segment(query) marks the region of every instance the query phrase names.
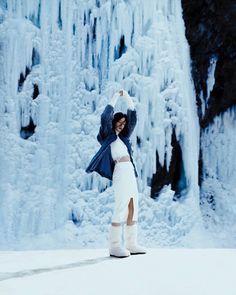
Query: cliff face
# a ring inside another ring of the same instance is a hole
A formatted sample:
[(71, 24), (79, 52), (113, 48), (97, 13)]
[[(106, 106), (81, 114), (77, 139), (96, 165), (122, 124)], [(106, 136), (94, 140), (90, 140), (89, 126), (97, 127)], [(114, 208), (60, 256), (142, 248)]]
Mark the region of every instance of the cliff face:
[[(195, 1), (182, 0), (183, 13), (186, 29), (186, 36), (190, 45), (190, 49), (192, 62), (192, 73), (195, 85), (196, 91), (199, 118), (201, 127), (204, 128), (213, 120), (215, 116), (223, 112), (236, 103), (236, 49), (236, 2), (232, 0), (193, 0)], [(212, 91), (209, 93), (207, 82), (212, 59), (216, 61), (214, 77), (215, 81)]]
[(232, 0), (193, 0), (195, 1), (182, 0), (183, 16), (185, 23), (186, 30), (185, 34), (189, 44), (192, 63), (192, 76), (194, 81), (196, 92), (196, 101), (198, 108), (199, 123), (201, 128), (200, 133), (199, 169), (200, 201), (202, 213), (206, 226), (216, 232), (216, 227), (220, 228), (222, 234), (221, 239), (225, 238), (230, 239), (234, 236), (235, 229), (236, 195), (235, 185), (236, 177), (236, 165), (235, 156), (236, 142), (235, 138), (236, 120), (236, 82), (236, 6), (236, 2)]
[[(223, 113), (236, 104), (236, 48), (236, 3), (232, 0), (204, 0), (192, 1), (182, 0), (183, 13), (186, 29), (186, 36), (190, 45), (190, 51), (192, 62), (192, 74), (196, 91), (196, 100), (198, 107), (199, 122), (203, 132), (209, 124), (213, 122), (214, 118), (218, 115)], [(200, 150), (199, 173), (199, 183), (201, 184), (203, 180), (204, 163), (202, 163), (202, 150)], [(212, 73), (212, 63), (215, 63), (214, 71)]]
[[(219, 115), (222, 116), (227, 112), (231, 112), (232, 107), (236, 104), (236, 22), (236, 2), (232, 0), (182, 0), (183, 17), (186, 29), (185, 34), (190, 47), (192, 75), (196, 92), (196, 101), (201, 131), (199, 158), (199, 184), (201, 185), (209, 175), (207, 171), (213, 168), (204, 162), (204, 158), (210, 149), (205, 141), (207, 137), (203, 135), (208, 131), (208, 127), (214, 129), (216, 134), (227, 132), (221, 130), (215, 125), (215, 121)], [(171, 184), (171, 188), (175, 191), (175, 196), (180, 196), (187, 189), (185, 178), (182, 159), (182, 151), (178, 148), (178, 143), (172, 133), (172, 147), (173, 147), (169, 171), (159, 163), (158, 158), (156, 163), (157, 171), (153, 176), (152, 183), (152, 197), (157, 196), (164, 185)], [(225, 156), (230, 155), (225, 150)], [(209, 202), (212, 204), (213, 196)], [(220, 165), (219, 169), (225, 170)], [(227, 131), (231, 130), (233, 132), (231, 126)], [(214, 145), (214, 139), (212, 138), (212, 142)], [(215, 177), (219, 177), (216, 172)]]

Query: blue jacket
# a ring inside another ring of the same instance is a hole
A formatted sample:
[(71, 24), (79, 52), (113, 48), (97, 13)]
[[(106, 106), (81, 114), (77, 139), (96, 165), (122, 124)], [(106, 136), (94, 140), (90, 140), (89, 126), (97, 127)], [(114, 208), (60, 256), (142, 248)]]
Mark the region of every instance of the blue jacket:
[[(92, 159), (86, 170), (87, 174), (95, 171), (102, 176), (112, 180), (113, 173), (115, 164), (112, 158), (110, 144), (117, 139), (116, 133), (112, 128), (112, 123), (114, 112), (114, 107), (108, 104), (105, 109), (101, 116), (101, 126), (97, 135), (97, 139), (101, 145), (101, 147)], [(127, 114), (127, 122), (126, 129), (123, 129), (119, 134), (120, 139), (124, 142), (127, 147), (130, 157), (132, 164), (133, 164), (136, 177), (138, 176), (132, 157), (132, 153), (131, 144), (129, 138), (133, 131), (137, 122), (137, 118), (136, 111), (128, 109)]]

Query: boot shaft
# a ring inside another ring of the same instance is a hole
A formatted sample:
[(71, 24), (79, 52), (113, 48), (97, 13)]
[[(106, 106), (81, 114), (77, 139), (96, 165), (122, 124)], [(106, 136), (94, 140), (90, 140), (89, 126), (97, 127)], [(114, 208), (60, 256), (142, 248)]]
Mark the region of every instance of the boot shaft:
[(126, 249), (123, 246), (123, 241), (122, 237), (123, 231), (123, 226), (111, 226), (110, 231), (110, 246), (109, 250), (110, 256), (120, 258), (124, 258), (130, 256), (130, 252)]
[(137, 225), (136, 223), (132, 225), (127, 225), (125, 229), (125, 243), (126, 247), (130, 252), (130, 253), (134, 255), (137, 254), (144, 254), (146, 253), (146, 249), (145, 249), (139, 245), (138, 246), (137, 239)]

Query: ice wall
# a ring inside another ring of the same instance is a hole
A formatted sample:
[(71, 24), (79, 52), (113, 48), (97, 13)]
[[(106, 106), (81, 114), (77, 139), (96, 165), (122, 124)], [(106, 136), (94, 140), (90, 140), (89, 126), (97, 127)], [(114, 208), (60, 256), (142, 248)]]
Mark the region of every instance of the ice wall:
[(232, 107), (225, 112), (215, 118), (212, 124), (203, 131), (201, 138), (202, 161), (203, 165), (202, 172), (201, 201), (203, 214), (206, 226), (215, 232), (223, 242), (227, 238), (232, 241), (231, 246), (235, 244), (236, 237), (235, 232), (236, 190), (235, 186), (236, 180), (236, 175), (235, 166), (236, 162), (235, 158), (236, 140), (235, 136), (236, 120), (236, 107)]
[[(75, 203), (78, 208), (80, 197), (89, 191), (100, 192), (110, 186), (110, 182), (95, 174), (87, 175), (84, 170), (92, 156), (99, 147), (96, 138), (100, 121), (100, 115), (113, 93), (121, 88), (126, 89), (134, 99), (138, 114), (138, 123), (132, 138), (135, 160), (139, 175), (139, 190), (144, 191), (156, 168), (156, 149), (162, 165), (166, 159), (168, 168), (171, 157), (171, 135), (174, 127), (183, 152), (184, 168), (188, 187), (187, 200), (190, 207), (198, 212), (199, 195), (198, 190), (198, 150), (199, 134), (194, 92), (190, 72), (189, 48), (185, 38), (180, 0), (117, 1), (47, 0), (1, 0), (0, 13), (0, 61), (2, 70), (0, 74), (0, 87), (1, 103), (0, 110), (1, 146), (0, 150), (1, 164), (0, 175), (1, 181), (0, 236), (2, 242), (16, 239), (26, 235), (34, 235), (47, 232), (60, 227), (69, 219), (79, 224), (81, 218), (73, 210)], [(115, 109), (125, 111), (126, 107), (121, 99)]]

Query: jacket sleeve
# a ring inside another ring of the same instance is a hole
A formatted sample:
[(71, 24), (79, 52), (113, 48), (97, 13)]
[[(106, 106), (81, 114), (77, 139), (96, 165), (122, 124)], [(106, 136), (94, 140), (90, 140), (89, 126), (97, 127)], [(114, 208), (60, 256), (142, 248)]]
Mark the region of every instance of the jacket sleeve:
[(127, 112), (128, 123), (127, 126), (127, 137), (130, 137), (136, 125), (137, 121), (137, 114), (135, 108), (134, 110), (130, 109), (128, 109)]
[(112, 123), (114, 111), (114, 107), (110, 104), (108, 104), (103, 112), (101, 116), (101, 124), (97, 138), (100, 143), (102, 143), (105, 139), (112, 131)]

